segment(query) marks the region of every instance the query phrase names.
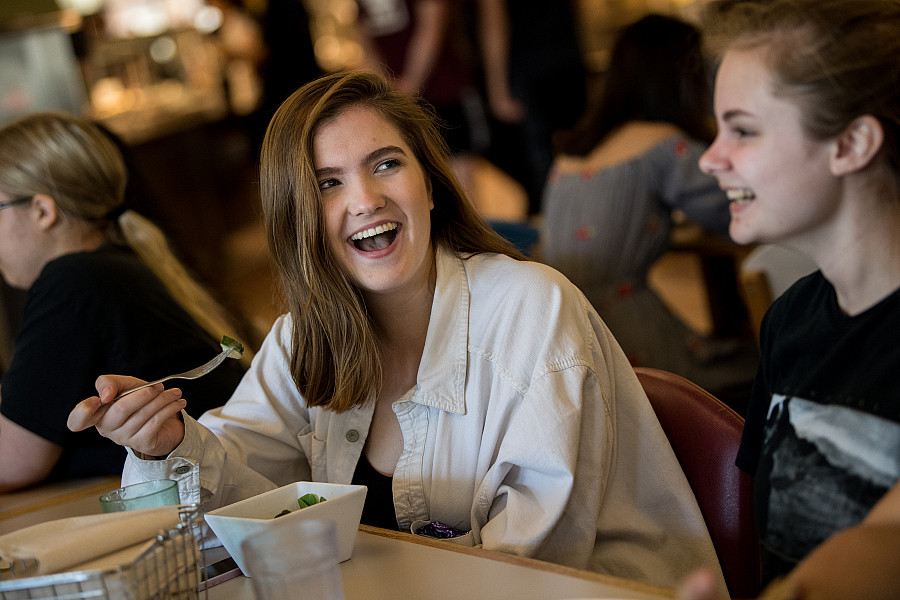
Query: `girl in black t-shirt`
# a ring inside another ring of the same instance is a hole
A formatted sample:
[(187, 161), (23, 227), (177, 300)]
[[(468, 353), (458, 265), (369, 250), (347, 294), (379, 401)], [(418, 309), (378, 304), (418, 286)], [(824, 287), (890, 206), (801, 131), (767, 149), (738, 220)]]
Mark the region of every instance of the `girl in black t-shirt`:
[[(164, 235), (156, 226), (126, 206), (127, 169), (112, 136), (86, 119), (62, 113), (37, 113), (0, 128), (0, 274), (10, 286), (29, 291), (11, 363), (3, 378), (0, 411), (0, 493), (45, 481), (121, 473), (126, 451), (93, 431), (73, 433), (65, 426), (69, 411), (92, 390), (97, 377), (108, 372), (131, 372), (151, 380), (207, 361), (220, 350), (218, 342), (223, 334), (234, 335), (236, 330), (217, 303), (190, 276), (168, 248)], [(207, 409), (225, 404), (245, 370), (234, 361), (230, 362), (206, 378), (183, 385), (190, 413), (198, 416)]]
[(714, 3), (724, 44), (714, 93), (718, 136), (700, 161), (701, 169), (716, 177), (731, 200), (730, 236), (739, 243), (775, 243), (797, 250), (815, 261), (820, 270), (801, 280), (775, 302), (764, 319), (761, 334), (761, 362), (749, 409), (737, 465), (755, 475), (756, 514), (760, 537), (764, 583), (786, 576), (783, 585), (796, 591), (783, 597), (864, 598), (895, 597), (900, 585), (896, 548), (900, 538), (900, 392), (896, 380), (900, 359), (896, 338), (900, 311), (900, 53), (900, 3), (895, 0), (777, 0), (765, 2)]

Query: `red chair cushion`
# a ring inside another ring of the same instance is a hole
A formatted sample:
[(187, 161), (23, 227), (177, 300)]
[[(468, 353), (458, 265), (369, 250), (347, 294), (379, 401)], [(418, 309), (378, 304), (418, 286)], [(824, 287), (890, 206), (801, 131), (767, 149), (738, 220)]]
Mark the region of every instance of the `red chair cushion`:
[(758, 540), (753, 514), (752, 478), (734, 465), (744, 421), (740, 415), (701, 387), (675, 374), (657, 369), (635, 368), (636, 373), (665, 432), (696, 497), (720, 561), (729, 590), (733, 597), (752, 598), (760, 591)]

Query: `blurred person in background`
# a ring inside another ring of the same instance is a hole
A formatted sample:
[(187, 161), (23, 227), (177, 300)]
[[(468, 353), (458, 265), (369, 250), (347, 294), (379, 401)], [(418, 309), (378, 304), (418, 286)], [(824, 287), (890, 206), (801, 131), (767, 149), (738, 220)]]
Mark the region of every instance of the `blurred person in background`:
[[(200, 365), (218, 353), (220, 337), (236, 331), (222, 309), (190, 276), (169, 249), (162, 231), (124, 204), (128, 175), (121, 154), (109, 136), (88, 120), (63, 113), (37, 113), (0, 128), (0, 273), (10, 286), (28, 292), (11, 363), (0, 384), (0, 493), (42, 482), (120, 473), (126, 456), (122, 448), (92, 431), (73, 435), (66, 427), (67, 414), (92, 389), (99, 374), (117, 370), (140, 373), (150, 380)], [(187, 410), (196, 415), (226, 402), (246, 368), (251, 352), (242, 364), (229, 360), (205, 378), (183, 382), (184, 393), (193, 400)]]
[(462, 5), (458, 0), (357, 0), (360, 9), (358, 31), (370, 67), (388, 78), (404, 93), (421, 97), (431, 104), (443, 124), (441, 133), (451, 150), (454, 171), (470, 198), (475, 193), (474, 172), (476, 157), (486, 149), (489, 135), (482, 101), (468, 57), (467, 37), (459, 32), (464, 27)]
[(263, 93), (260, 69), (267, 59), (268, 51), (264, 42), (262, 26), (246, 8), (241, 0), (208, 0), (209, 5), (218, 8), (222, 16), (221, 24), (215, 33), (222, 65), (222, 74), (231, 113), (237, 116), (247, 116), (259, 109), (263, 98)]
[(712, 139), (711, 94), (699, 30), (693, 26), (672, 17), (650, 14), (623, 29), (615, 44), (601, 93), (576, 127), (561, 139), (561, 153), (557, 157), (546, 187), (540, 258), (567, 276), (583, 291), (614, 334), (633, 366), (652, 367), (674, 372), (715, 393), (737, 386), (749, 386), (758, 363), (754, 340), (721, 342), (703, 337), (683, 322), (648, 284), (649, 270), (669, 248), (675, 211), (711, 231), (726, 234), (729, 221), (728, 200), (715, 179), (700, 170), (696, 161)]
[(586, 74), (576, 21), (578, 10), (577, 3), (567, 0), (549, 2), (538, 0), (475, 0), (477, 5), (477, 27), (483, 62), (486, 95), (493, 119), (491, 124), (492, 144), (488, 158), (522, 185), (528, 197), (528, 216), (540, 215), (544, 187), (553, 159), (553, 133), (572, 127), (585, 108)]
[(263, 40), (266, 48), (266, 56), (261, 65), (263, 91), (260, 110), (255, 113), (257, 123), (255, 128), (254, 149), (258, 151), (266, 128), (278, 106), (299, 87), (321, 76), (323, 72), (316, 59), (310, 27), (310, 16), (303, 0), (267, 0), (265, 9), (261, 18)]

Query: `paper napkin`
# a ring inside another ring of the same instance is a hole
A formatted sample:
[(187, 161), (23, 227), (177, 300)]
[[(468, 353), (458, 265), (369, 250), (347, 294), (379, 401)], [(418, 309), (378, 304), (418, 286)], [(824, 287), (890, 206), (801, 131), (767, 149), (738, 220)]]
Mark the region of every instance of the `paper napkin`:
[(30, 566), (27, 571), (28, 576), (58, 573), (70, 568), (153, 539), (161, 532), (175, 528), (180, 521), (178, 505), (163, 507), (60, 519), (39, 524), (0, 536), (0, 562), (13, 563), (36, 560), (36, 565)]

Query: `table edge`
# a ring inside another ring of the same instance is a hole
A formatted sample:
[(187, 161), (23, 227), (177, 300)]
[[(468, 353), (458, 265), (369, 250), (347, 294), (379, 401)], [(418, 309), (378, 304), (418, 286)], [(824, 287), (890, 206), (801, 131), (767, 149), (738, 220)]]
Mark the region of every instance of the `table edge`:
[(118, 488), (121, 484), (121, 479), (116, 476), (111, 476), (88, 487), (75, 490), (61, 490), (59, 494), (39, 500), (30, 504), (11, 507), (6, 509), (0, 508), (0, 521), (18, 517), (36, 511), (61, 505), (92, 496), (98, 496), (103, 493)]
[(463, 546), (436, 539), (421, 536), (410, 533), (380, 528), (362, 524), (358, 527), (360, 532), (460, 553), (472, 555), (501, 562), (549, 572), (557, 574), (628, 589), (639, 592), (666, 597), (675, 598), (675, 590), (651, 585), (610, 575), (570, 567), (537, 559), (507, 553), (468, 546)]

